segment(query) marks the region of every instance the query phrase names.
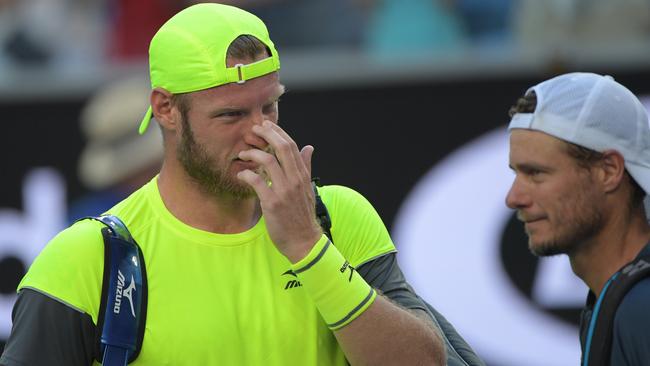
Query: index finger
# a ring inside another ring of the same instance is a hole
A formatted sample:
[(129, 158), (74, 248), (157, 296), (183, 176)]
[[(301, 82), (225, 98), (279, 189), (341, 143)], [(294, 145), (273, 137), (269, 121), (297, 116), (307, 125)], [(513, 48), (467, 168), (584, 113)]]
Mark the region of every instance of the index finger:
[[(309, 158), (307, 162), (305, 159), (306, 155), (303, 155), (303, 152), (307, 146), (310, 146), (313, 153), (313, 147), (309, 145), (303, 147), (299, 153), (300, 158), (296, 163), (297, 167), (300, 171), (300, 173), (306, 174), (307, 177), (311, 178), (311, 153), (309, 153)], [(282, 137), (286, 140), (291, 142), (291, 144), (297, 146), (296, 142), (292, 139), (290, 135), (285, 131), (277, 124), (271, 123), (271, 129)]]
[(302, 160), (296, 144), (287, 134), (281, 134), (277, 129), (273, 128), (275, 124), (269, 121), (265, 121), (261, 126), (257, 125), (253, 127), (253, 132), (255, 133), (265, 140), (274, 151), (277, 158), (284, 172), (288, 176), (293, 176), (305, 174), (304, 166), (302, 169)]

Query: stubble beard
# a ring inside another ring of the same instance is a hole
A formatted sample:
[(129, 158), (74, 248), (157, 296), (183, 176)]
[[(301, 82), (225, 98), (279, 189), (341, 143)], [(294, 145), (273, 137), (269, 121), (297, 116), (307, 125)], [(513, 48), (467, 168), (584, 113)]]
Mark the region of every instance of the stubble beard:
[[(534, 243), (529, 232), (529, 249), (534, 255), (542, 257), (564, 254), (571, 256), (600, 231), (603, 225), (603, 216), (596, 205), (583, 193), (580, 194), (573, 207), (569, 207), (570, 203), (566, 204), (563, 211), (564, 213), (556, 216), (557, 222), (554, 237), (545, 241)], [(569, 213), (573, 210), (573, 214)]]
[(179, 161), (188, 175), (195, 181), (203, 192), (211, 196), (219, 198), (229, 197), (238, 200), (242, 200), (254, 197), (256, 193), (253, 188), (244, 182), (238, 180), (238, 178), (228, 174), (227, 170), (219, 165), (209, 154), (205, 148), (196, 142), (186, 115), (182, 115), (182, 120), (183, 130), (181, 140), (177, 148), (177, 154)]

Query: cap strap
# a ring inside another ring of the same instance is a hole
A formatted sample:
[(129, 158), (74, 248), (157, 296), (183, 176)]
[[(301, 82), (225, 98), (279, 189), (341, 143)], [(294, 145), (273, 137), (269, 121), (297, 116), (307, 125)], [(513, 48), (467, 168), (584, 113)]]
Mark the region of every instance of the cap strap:
[(262, 76), (278, 70), (279, 66), (274, 57), (270, 57), (248, 64), (238, 64), (233, 67), (226, 68), (226, 75), (228, 82), (236, 82), (240, 84), (248, 80)]
[(147, 128), (152, 117), (152, 108), (153, 107), (149, 106), (141, 122), (139, 129), (139, 134), (143, 135)]
[(528, 129), (532, 128), (532, 126), (534, 115), (533, 113), (516, 113), (511, 119), (509, 124), (508, 129), (509, 130), (516, 128)]

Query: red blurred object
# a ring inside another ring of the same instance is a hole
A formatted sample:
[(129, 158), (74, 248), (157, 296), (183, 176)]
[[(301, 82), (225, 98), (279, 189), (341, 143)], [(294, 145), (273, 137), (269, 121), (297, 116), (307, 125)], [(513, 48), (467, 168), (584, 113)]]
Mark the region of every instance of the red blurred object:
[(150, 40), (161, 25), (177, 12), (183, 8), (183, 2), (171, 0), (111, 0), (111, 25), (108, 32), (109, 46), (109, 57), (114, 60), (121, 61), (132, 61), (142, 59), (146, 59)]

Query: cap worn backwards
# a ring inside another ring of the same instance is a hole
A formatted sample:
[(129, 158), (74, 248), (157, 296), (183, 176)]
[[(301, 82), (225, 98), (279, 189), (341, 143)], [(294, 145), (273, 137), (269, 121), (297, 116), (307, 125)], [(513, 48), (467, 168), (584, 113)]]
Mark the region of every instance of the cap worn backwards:
[[(239, 83), (280, 70), (279, 56), (263, 22), (253, 14), (232, 6), (213, 3), (205, 3), (190, 6), (169, 19), (158, 31), (151, 40), (149, 52), (150, 75), (152, 88), (160, 87), (172, 93), (181, 93), (197, 91), (235, 82)], [(232, 42), (238, 37), (243, 35), (253, 36), (263, 43), (271, 52), (270, 57), (245, 65), (240, 64), (227, 68), (227, 51)], [(144, 133), (152, 116), (152, 108), (149, 107), (140, 125), (139, 132)]]
[(508, 129), (520, 128), (540, 131), (568, 142), (600, 152), (611, 149), (620, 152), (625, 160), (625, 166), (628, 172), (647, 194), (650, 192), (650, 125), (645, 108), (636, 96), (629, 90), (611, 77), (590, 73), (568, 73), (545, 81), (530, 88), (527, 93), (534, 91), (537, 98), (537, 104), (534, 113), (517, 113), (512, 117)]

